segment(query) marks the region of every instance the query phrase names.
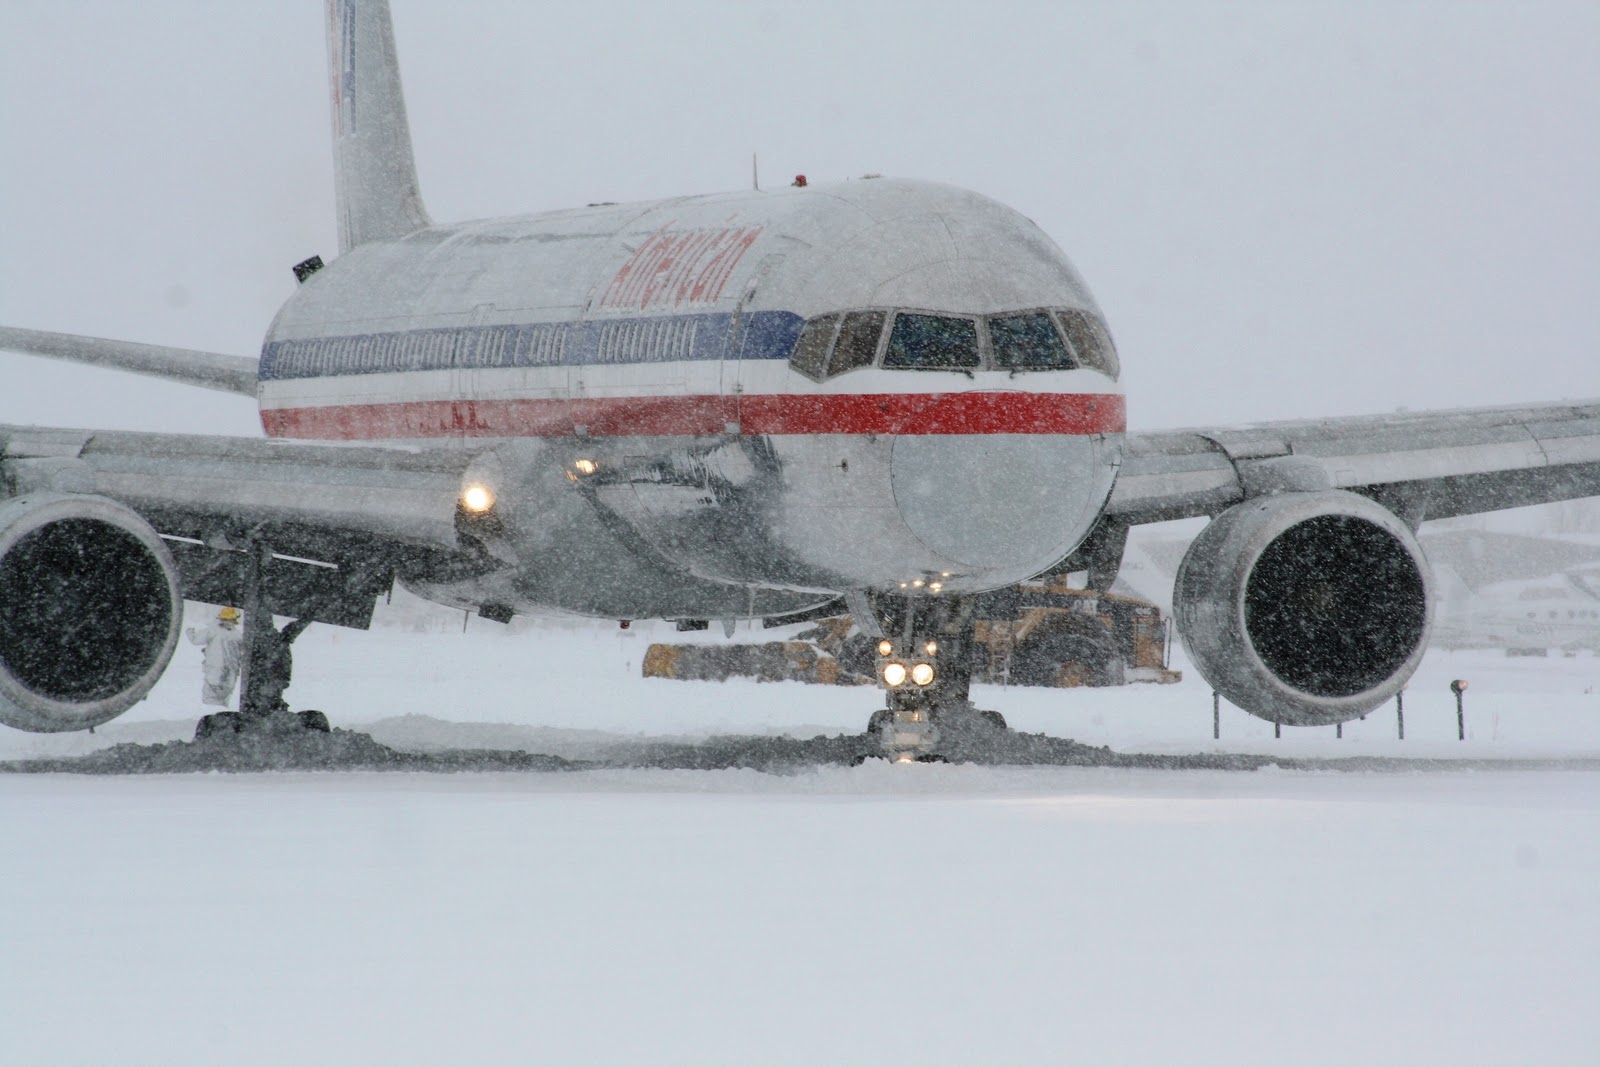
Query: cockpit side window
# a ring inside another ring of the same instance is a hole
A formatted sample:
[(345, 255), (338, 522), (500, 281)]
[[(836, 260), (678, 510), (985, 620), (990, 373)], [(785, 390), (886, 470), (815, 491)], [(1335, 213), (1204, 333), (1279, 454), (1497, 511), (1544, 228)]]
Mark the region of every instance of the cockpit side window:
[(972, 319), (902, 312), (896, 315), (883, 364), (884, 368), (943, 370), (975, 369), (981, 365), (976, 322)]
[(857, 311), (845, 315), (839, 331), (838, 339), (827, 367), (827, 376), (831, 377), (863, 367), (870, 367), (874, 361), (887, 313), (880, 311)]
[(813, 380), (820, 381), (825, 377), (828, 359), (841, 316), (835, 313), (815, 317), (806, 322), (789, 360), (793, 369)]
[(1003, 316), (993, 316), (988, 319), (990, 338), (996, 368), (1003, 370), (1043, 370), (1074, 369), (1077, 365), (1047, 312), (1041, 311)]
[(1083, 366), (1102, 371), (1114, 380), (1119, 376), (1120, 368), (1118, 357), (1108, 332), (1103, 324), (1094, 316), (1078, 309), (1057, 309), (1056, 314), (1079, 361)]

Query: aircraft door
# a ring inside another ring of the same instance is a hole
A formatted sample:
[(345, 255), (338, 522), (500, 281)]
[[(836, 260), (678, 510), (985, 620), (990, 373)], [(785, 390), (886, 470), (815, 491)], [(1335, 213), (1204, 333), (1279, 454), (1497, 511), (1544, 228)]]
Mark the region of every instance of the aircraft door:
[(486, 412), (480, 411), (485, 357), (492, 346), (484, 336), (484, 324), (494, 309), (492, 304), (485, 303), (474, 306), (466, 329), (455, 331), (446, 394), (450, 399), (455, 436), (473, 436), (495, 432), (492, 424), (485, 419)]
[[(722, 361), (722, 390), (730, 423), (743, 427), (743, 397), (747, 394), (754, 396), (770, 395), (786, 391), (788, 353), (784, 345), (786, 323), (781, 315), (759, 310), (760, 298), (768, 281), (785, 258), (783, 254), (771, 254), (762, 259), (742, 292), (730, 323), (727, 358)], [(780, 359), (773, 355), (783, 348)]]

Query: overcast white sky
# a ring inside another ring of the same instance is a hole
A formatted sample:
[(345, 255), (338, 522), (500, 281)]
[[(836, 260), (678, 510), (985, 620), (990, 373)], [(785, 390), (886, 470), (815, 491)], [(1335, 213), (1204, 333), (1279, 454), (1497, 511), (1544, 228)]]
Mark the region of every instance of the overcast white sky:
[[(743, 187), (757, 151), (765, 182), (844, 179), (872, 172), (945, 181), (984, 192), (1027, 213), (1062, 245), (1095, 290), (1122, 348), (1131, 424), (1139, 428), (1600, 396), (1600, 6), (1593, 3), (994, 3), (989, 5), (784, 3), (527, 4), (395, 1), (395, 23), (424, 196), (439, 221)], [(0, 323), (254, 355), (272, 314), (292, 290), (291, 263), (335, 250), (322, 10), (316, 2), (210, 3), (5, 0), (0, 15)], [(220, 394), (0, 353), (0, 421), (259, 434), (252, 403)]]

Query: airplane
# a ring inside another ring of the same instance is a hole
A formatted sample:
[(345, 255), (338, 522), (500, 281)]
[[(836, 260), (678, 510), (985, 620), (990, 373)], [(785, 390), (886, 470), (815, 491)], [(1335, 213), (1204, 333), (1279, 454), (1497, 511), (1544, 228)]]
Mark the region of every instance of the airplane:
[(330, 0), (327, 9), (340, 255), (296, 264), (297, 289), (269, 325), (258, 359), (3, 327), (0, 348), (108, 366), (255, 398), (265, 439), (0, 425), (0, 724), (40, 732), (92, 729), (143, 699), (170, 661), (185, 600), (242, 606), (246, 615), (240, 709), (202, 718), (197, 736), (328, 729), (320, 713), (289, 712), (290, 641), (312, 621), (362, 628), (394, 584), (492, 620), (553, 611), (600, 618), (796, 622), (846, 611), (874, 641), (885, 704), (867, 723), (891, 759), (937, 758), (1004, 722), (970, 701), (975, 596), (1040, 575), (1083, 573), (1089, 589), (1110, 589), (1132, 526), (1193, 516), (1211, 520), (1183, 557), (1172, 603), (1192, 663), (1225, 699), (1265, 720), (1320, 726), (1362, 716), (1405, 686), (1427, 646), (1435, 588), (1416, 530), (1424, 520), (1600, 494), (1600, 401), (1129, 433), (1115, 343), (1089, 288), (1054, 242), (1021, 214), (971, 191), (892, 177), (705, 195), (442, 225), (427, 215), (417, 181), (388, 5), (380, 0)]
[(1501, 648), (1510, 656), (1546, 656), (1552, 648), (1571, 656), (1584, 649), (1600, 653), (1600, 565), (1589, 564), (1539, 578), (1498, 581), (1471, 592), (1447, 567), (1435, 567), (1442, 588), (1439, 617), (1434, 629), (1433, 644), (1443, 648)]

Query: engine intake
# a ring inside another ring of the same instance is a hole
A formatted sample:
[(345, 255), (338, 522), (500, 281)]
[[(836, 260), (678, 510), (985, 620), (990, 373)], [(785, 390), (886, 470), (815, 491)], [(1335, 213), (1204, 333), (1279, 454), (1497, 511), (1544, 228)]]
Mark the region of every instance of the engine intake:
[(1413, 532), (1395, 515), (1364, 497), (1341, 491), (1285, 493), (1246, 501), (1222, 513), (1193, 541), (1179, 569), (1173, 606), (1185, 648), (1205, 679), (1231, 703), (1266, 720), (1298, 725), (1323, 725), (1355, 719), (1393, 696), (1413, 674), (1425, 650), (1431, 619), (1431, 581), (1426, 559)]
[(0, 723), (31, 732), (59, 732), (86, 729), (110, 720), (144, 697), (160, 677), (172, 655), (181, 622), (182, 604), (173, 558), (155, 531), (133, 511), (107, 498), (83, 495), (26, 496), (0, 503)]

